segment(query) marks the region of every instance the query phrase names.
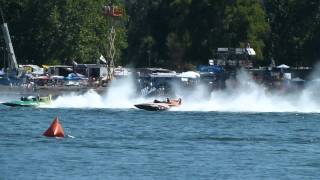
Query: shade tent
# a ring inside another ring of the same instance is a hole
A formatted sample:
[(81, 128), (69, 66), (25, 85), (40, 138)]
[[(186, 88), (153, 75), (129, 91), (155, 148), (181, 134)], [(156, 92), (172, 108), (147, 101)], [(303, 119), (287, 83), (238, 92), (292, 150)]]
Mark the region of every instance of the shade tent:
[(282, 65), (277, 66), (277, 68), (282, 69), (287, 69), (291, 67), (289, 66), (284, 64), (280, 64)]
[(306, 81), (300, 78), (301, 77), (298, 77), (294, 78), (290, 81), (298, 82), (302, 82)]
[(51, 76), (51, 79), (62, 79), (60, 80), (64, 79), (64, 76)]
[(2, 70), (0, 70), (0, 75), (5, 75), (5, 72)]
[(68, 76), (63, 79), (67, 80), (86, 80), (87, 79), (84, 75), (77, 73), (71, 73), (69, 74), (68, 75)]
[(185, 78), (195, 78), (193, 79), (198, 78), (200, 77), (200, 74), (196, 72), (192, 71), (189, 71), (185, 72), (180, 73), (182, 74), (177, 75), (178, 77)]
[(49, 80), (49, 77), (47, 76), (37, 76), (39, 77), (34, 77), (34, 79), (43, 80)]

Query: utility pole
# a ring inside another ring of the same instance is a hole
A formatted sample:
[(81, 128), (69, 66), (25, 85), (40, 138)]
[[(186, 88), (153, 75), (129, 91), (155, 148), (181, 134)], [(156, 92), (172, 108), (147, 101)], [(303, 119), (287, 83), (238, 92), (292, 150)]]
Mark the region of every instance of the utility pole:
[(11, 40), (11, 39), (7, 23), (5, 23), (2, 9), (0, 7), (0, 11), (2, 20), (2, 24), (1, 26), (2, 30), (6, 45), (6, 49), (10, 60), (8, 63), (10, 69), (14, 71), (16, 71), (18, 70), (18, 66), (16, 58), (13, 47)]
[(108, 37), (108, 41), (107, 60), (108, 60), (107, 67), (107, 81), (111, 81), (113, 79), (114, 73), (114, 65), (116, 49), (115, 47), (116, 29), (115, 30), (116, 23), (123, 15), (123, 9), (117, 6), (110, 4), (109, 4), (103, 7), (103, 14), (107, 19), (109, 26), (111, 26)]

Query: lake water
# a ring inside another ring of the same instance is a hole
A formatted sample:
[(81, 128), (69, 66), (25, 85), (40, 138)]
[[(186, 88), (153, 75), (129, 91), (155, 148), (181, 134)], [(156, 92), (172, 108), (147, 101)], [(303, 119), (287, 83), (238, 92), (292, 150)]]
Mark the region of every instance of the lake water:
[[(297, 113), (293, 112), (263, 113), (246, 112), (184, 111), (150, 112), (135, 109), (75, 108), (8, 108), (0, 105), (0, 179), (163, 179), (318, 179), (320, 175), (320, 113)], [(60, 139), (43, 137), (42, 133), (47, 129), (56, 116), (58, 116), (66, 134), (74, 137)]]
[[(209, 179), (318, 179), (320, 175), (320, 100), (318, 91), (320, 84), (316, 86), (312, 84), (297, 93), (269, 92), (266, 88), (251, 81), (247, 74), (242, 74), (239, 83), (236, 88), (231, 86), (222, 91), (215, 91), (209, 94), (200, 86), (192, 92), (186, 92), (182, 89), (175, 89), (177, 96), (182, 98), (182, 106), (165, 112), (151, 112), (135, 109), (133, 104), (152, 101), (154, 99), (136, 96), (132, 80), (114, 81), (108, 88), (105, 93), (99, 94), (94, 91), (89, 91), (83, 94), (62, 94), (53, 100), (53, 104), (47, 107), (35, 108), (10, 108), (0, 105), (0, 179), (76, 179)], [(42, 135), (57, 115), (66, 133), (70, 137), (61, 139), (47, 138)], [(18, 99), (21, 95), (10, 92), (0, 93), (0, 102)]]

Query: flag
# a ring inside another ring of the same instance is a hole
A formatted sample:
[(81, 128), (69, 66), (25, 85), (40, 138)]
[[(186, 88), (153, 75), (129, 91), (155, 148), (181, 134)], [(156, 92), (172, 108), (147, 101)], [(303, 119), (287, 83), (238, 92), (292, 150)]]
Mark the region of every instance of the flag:
[(77, 62), (73, 60), (72, 63), (73, 65), (77, 66), (79, 64)]
[(106, 64), (107, 62), (105, 58), (104, 58), (102, 54), (99, 59), (101, 59), (99, 60)]

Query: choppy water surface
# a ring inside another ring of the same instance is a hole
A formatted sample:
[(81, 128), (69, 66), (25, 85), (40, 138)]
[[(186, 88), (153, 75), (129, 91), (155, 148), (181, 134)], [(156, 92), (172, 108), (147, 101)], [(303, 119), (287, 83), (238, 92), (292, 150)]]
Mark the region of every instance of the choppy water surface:
[[(270, 179), (315, 179), (320, 177), (320, 114), (304, 113), (256, 113), (214, 112), (181, 112), (177, 111), (159, 112), (149, 112), (133, 109), (60, 109), (8, 108), (1, 105), (0, 136), (0, 179)], [(42, 137), (42, 133), (48, 128), (55, 116), (59, 117), (66, 133), (75, 137), (60, 139)]]

